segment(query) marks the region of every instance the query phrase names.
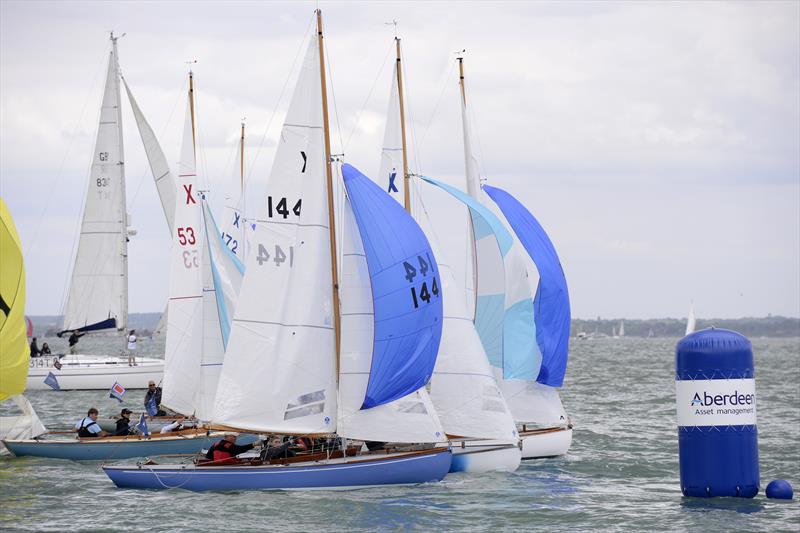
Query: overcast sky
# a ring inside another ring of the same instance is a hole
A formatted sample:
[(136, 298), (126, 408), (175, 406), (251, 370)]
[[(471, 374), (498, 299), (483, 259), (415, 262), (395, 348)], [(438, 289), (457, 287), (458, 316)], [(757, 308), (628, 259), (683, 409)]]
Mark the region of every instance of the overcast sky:
[[(321, 2), (332, 80), (333, 149), (368, 174), (377, 172), (390, 82), (393, 26), (384, 24), (396, 18), (404, 45), (407, 97), (415, 148), (411, 169), (464, 188), (462, 139), (454, 51), (464, 49), (469, 98), (475, 120), (481, 167), (492, 185), (505, 188), (520, 198), (550, 233), (567, 275), (574, 317), (685, 317), (692, 299), (701, 318), (800, 314), (800, 2), (781, 2), (621, 2), (557, 3)], [(309, 36), (315, 2), (270, 3), (158, 2), (4, 2), (0, 3), (0, 192), (12, 211), (23, 242), (28, 278), (27, 314), (55, 314), (61, 312), (81, 215), (109, 45), (107, 30), (128, 34), (119, 43), (121, 69), (171, 161), (176, 161), (185, 103), (187, 60), (195, 60), (201, 171), (216, 200), (232, 178), (240, 118), (246, 117), (249, 149), (246, 156), (254, 207), (270, 169), (275, 143), (296, 75), (296, 57)], [(128, 208), (138, 234), (130, 243), (130, 311), (162, 311), (167, 296), (168, 233), (128, 102), (123, 101)], [(446, 215), (455, 208), (447, 196), (432, 191), (425, 201), (438, 218), (440, 239), (457, 242), (465, 232)]]

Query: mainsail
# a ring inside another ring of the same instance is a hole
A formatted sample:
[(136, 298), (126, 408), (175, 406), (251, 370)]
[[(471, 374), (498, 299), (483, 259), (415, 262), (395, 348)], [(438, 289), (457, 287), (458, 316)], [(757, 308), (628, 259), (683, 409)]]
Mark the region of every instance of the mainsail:
[(75, 330), (90, 331), (115, 328), (124, 329), (127, 322), (127, 223), (125, 195), (124, 165), (120, 97), (119, 73), (116, 38), (112, 35), (112, 49), (109, 59), (95, 147), (93, 152), (91, 169), (76, 258), (65, 308), (63, 330)]
[(252, 250), (246, 259), (246, 271), (233, 323), (218, 387), (226, 393), (216, 398), (213, 421), (223, 425), (257, 431), (293, 434), (327, 433), (336, 431), (337, 385), (330, 261), (330, 243), (325, 178), (325, 166), (319, 48), (313, 39), (309, 45), (286, 117), (266, 191), (266, 205), (257, 221)]
[(689, 334), (694, 332), (696, 327), (696, 319), (694, 307), (693, 302), (691, 302), (686, 326), (685, 335), (689, 335)]
[(229, 186), (230, 190), (225, 195), (225, 201), (222, 219), (223, 223), (223, 228), (220, 234), (229, 250), (241, 260), (245, 257), (246, 248), (247, 224), (244, 214), (245, 210), (244, 150), (245, 134), (245, 125), (242, 121), (241, 128), (241, 136), (239, 140), (237, 151), (235, 176)]
[(193, 102), (193, 89), (190, 72), (190, 86), (175, 195), (175, 214), (171, 253), (168, 313), (162, 404), (175, 411), (187, 415), (195, 414), (197, 407), (195, 399), (201, 373), (198, 358), (203, 346), (203, 264), (205, 256), (203, 252), (204, 233), (202, 227), (201, 199), (198, 193), (195, 159)]

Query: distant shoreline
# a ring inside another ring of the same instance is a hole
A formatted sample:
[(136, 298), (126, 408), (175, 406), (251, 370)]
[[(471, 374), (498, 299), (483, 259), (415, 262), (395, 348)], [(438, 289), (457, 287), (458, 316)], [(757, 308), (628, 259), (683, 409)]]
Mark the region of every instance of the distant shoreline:
[[(619, 319), (601, 319), (572, 319), (570, 336), (575, 337), (580, 333), (612, 336), (619, 331), (620, 325), (624, 323), (625, 337), (682, 337), (685, 331), (686, 318)], [(734, 330), (748, 337), (800, 337), (800, 318), (775, 316), (749, 317), (731, 319), (697, 319), (696, 329), (714, 327)], [(162, 312), (130, 313), (128, 329), (137, 329), (140, 335), (146, 336), (152, 333), (158, 326)], [(34, 328), (34, 335), (44, 337), (54, 336), (59, 330), (62, 316), (58, 315), (30, 315)]]

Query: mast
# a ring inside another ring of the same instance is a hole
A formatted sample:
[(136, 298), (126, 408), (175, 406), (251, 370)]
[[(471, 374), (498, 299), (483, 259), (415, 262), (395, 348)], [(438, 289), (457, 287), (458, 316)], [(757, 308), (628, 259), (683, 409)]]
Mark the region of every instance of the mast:
[(323, 124), (327, 186), (328, 214), (332, 279), (333, 315), (333, 320), (335, 339), (336, 369), (336, 379), (338, 384), (339, 378), (340, 356), (340, 343), (341, 339), (339, 293), (335, 227), (333, 188), (329, 126), (326, 80), (321, 10), (317, 8), (317, 29), (319, 48), (323, 120)]
[(245, 134), (245, 122), (243, 117), (241, 124), (240, 153), (240, 197), (242, 209), (240, 215), (242, 220), (241, 227), (242, 260), (246, 257), (246, 228), (247, 224), (245, 215), (246, 211), (246, 199), (244, 187), (244, 156)]
[(195, 117), (194, 95), (193, 92), (193, 73), (190, 67), (189, 76), (189, 101), (191, 117), (192, 136), (193, 146), (193, 152), (195, 155), (195, 165), (196, 163), (196, 140)]
[(122, 316), (120, 322), (117, 326), (117, 330), (124, 330), (128, 322), (128, 253), (127, 249), (128, 233), (128, 221), (124, 167), (124, 159), (120, 83), (120, 71), (118, 59), (117, 42), (120, 37), (115, 37), (112, 30), (110, 37), (112, 44), (112, 53), (114, 65), (114, 79), (115, 101), (119, 146), (119, 159), (118, 164), (120, 172), (120, 183), (123, 227), (122, 228), (122, 295), (121, 310)]
[[(466, 110), (465, 82), (463, 62), (463, 57), (458, 57), (459, 71), (459, 83), (462, 102), (462, 128), (464, 129), (465, 169), (467, 192), (476, 199), (478, 191), (474, 190), (472, 179), (469, 170), (471, 154), (471, 148), (468, 144), (470, 132), (467, 125)], [(471, 303), (473, 319), (476, 317), (477, 309), (478, 273), (477, 254), (475, 246), (474, 239), (468, 237), (467, 244), (472, 278), (473, 299)], [(471, 215), (468, 214), (470, 233), (474, 237), (474, 226)]]
[(396, 71), (398, 88), (399, 106), (401, 131), (402, 151), (404, 186), (404, 205), (407, 212), (411, 215), (410, 194), (410, 178), (408, 170), (405, 124), (403, 90), (401, 60), (401, 47), (399, 38), (395, 36), (396, 46)]

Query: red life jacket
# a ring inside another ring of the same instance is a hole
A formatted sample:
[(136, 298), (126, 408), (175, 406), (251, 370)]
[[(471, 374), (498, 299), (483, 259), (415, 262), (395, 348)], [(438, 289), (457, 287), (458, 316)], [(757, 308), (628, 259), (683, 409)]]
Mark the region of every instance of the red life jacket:
[(233, 454), (227, 449), (231, 447), (229, 442), (223, 440), (214, 445), (212, 459), (216, 461), (232, 458)]

